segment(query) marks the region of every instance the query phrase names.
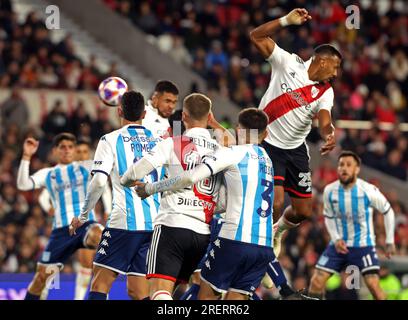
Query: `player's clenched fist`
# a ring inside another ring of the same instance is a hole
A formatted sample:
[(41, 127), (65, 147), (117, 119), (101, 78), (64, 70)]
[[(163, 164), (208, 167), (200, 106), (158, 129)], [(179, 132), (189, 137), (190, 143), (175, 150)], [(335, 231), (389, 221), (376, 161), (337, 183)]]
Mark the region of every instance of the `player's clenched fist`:
[(26, 160), (30, 160), (32, 156), (33, 155), (34, 155), (37, 150), (40, 142), (31, 137), (29, 137), (24, 141), (23, 148), (23, 159)]
[(297, 8), (293, 10), (288, 14), (286, 16), (287, 24), (290, 25), (300, 25), (304, 23), (308, 20), (311, 20), (312, 18), (309, 14), (307, 10), (303, 8)]

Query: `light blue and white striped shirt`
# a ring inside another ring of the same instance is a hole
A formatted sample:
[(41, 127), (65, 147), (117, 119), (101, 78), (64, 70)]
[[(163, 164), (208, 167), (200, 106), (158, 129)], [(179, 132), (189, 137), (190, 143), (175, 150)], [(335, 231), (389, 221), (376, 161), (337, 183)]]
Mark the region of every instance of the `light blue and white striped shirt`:
[(373, 222), (373, 208), (386, 215), (391, 210), (391, 205), (381, 192), (373, 185), (361, 179), (357, 179), (356, 183), (351, 188), (345, 189), (339, 180), (327, 185), (324, 191), (324, 213), (325, 219), (332, 219), (335, 223), (333, 230), (328, 229), (333, 241), (343, 239), (349, 247), (356, 247), (375, 246), (375, 238)]
[[(53, 228), (61, 228), (69, 225), (73, 217), (78, 217), (81, 209), (84, 204), (87, 188), (90, 181), (90, 168), (93, 161), (82, 161), (80, 162), (73, 162), (67, 165), (59, 164), (53, 167), (40, 170), (31, 176), (35, 188), (45, 187), (49, 192), (54, 210), (54, 215)], [(89, 220), (95, 221), (93, 210), (89, 214)]]
[(273, 171), (273, 167), (272, 162), (264, 149), (260, 146), (251, 144), (240, 145), (229, 148), (222, 148), (213, 154), (204, 159), (204, 163), (208, 166), (213, 174), (223, 171), (228, 196), (225, 217), (225, 221), (220, 232), (220, 237), (248, 243), (272, 247), (273, 207), (274, 190)]
[[(160, 139), (153, 136), (151, 131), (140, 125), (127, 125), (121, 128), (105, 135), (100, 139), (95, 153), (92, 173), (101, 172), (111, 177), (112, 187), (113, 206), (109, 219), (107, 223), (107, 227), (135, 231), (150, 231), (154, 229), (152, 223), (157, 215), (160, 202), (160, 195), (158, 194), (143, 200), (138, 196), (133, 188), (124, 187), (120, 183), (120, 177), (125, 173), (129, 166), (140, 159), (153, 148)], [(158, 180), (158, 171), (154, 170), (142, 180), (146, 182), (154, 182)]]

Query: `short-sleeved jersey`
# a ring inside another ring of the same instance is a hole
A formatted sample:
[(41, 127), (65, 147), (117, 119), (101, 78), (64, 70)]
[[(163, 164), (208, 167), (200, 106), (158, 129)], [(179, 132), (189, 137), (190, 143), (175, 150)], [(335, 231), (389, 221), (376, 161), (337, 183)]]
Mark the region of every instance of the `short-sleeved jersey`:
[(142, 125), (148, 129), (152, 132), (154, 136), (159, 137), (165, 137), (168, 135), (168, 131), (170, 127), (170, 125), (168, 119), (163, 117), (158, 114), (157, 109), (154, 108), (151, 104), (151, 100), (148, 100), (148, 102), (145, 108), (146, 113), (144, 118), (142, 121)]
[(328, 110), (330, 112), (333, 105), (334, 95), (333, 89), (329, 83), (320, 83), (310, 80), (308, 74), (308, 69), (312, 61), (312, 58), (305, 62), (300, 57), (295, 54), (291, 54), (275, 44), (272, 54), (267, 59), (271, 66), (271, 77), (269, 86), (260, 103), (259, 108), (266, 112), (269, 118), (267, 142), (281, 149), (294, 149), (301, 145), (305, 140), (311, 129), (312, 121), (316, 114), (322, 109)]
[(357, 181), (353, 187), (349, 189), (345, 189), (339, 180), (336, 181), (326, 186), (324, 192), (324, 214), (326, 219), (334, 219), (337, 231), (341, 238), (351, 247), (356, 247), (375, 246), (375, 238), (373, 222), (373, 208), (385, 214), (391, 209), (391, 205), (381, 192), (373, 185), (361, 179), (357, 179)]
[[(54, 210), (53, 229), (61, 228), (69, 225), (73, 217), (78, 217), (84, 204), (88, 185), (90, 181), (90, 172), (92, 161), (82, 161), (80, 162), (73, 162), (67, 165), (58, 164), (56, 166), (39, 170), (30, 177), (34, 184), (34, 189), (45, 187), (50, 194), (52, 203)], [(89, 214), (89, 220), (96, 220), (92, 210)]]
[[(209, 224), (211, 221), (216, 207), (216, 203), (221, 183), (221, 176), (213, 176), (196, 184), (191, 187), (176, 191), (168, 191), (163, 193), (160, 205), (159, 214), (155, 221), (155, 225), (160, 224), (172, 227), (186, 228), (202, 234), (210, 234), (210, 229)], [(169, 178), (175, 177), (184, 171), (192, 169), (199, 164), (206, 155), (213, 152), (219, 148), (219, 144), (213, 139), (212, 139), (208, 130), (203, 128), (193, 128), (186, 131), (184, 135), (166, 139), (161, 142), (147, 155), (143, 157), (155, 167), (165, 166)]]
[[(112, 187), (112, 210), (107, 225), (108, 227), (134, 231), (140, 231), (144, 230), (149, 231), (153, 230), (153, 221), (157, 214), (161, 196), (157, 194), (152, 197), (142, 200), (136, 193), (134, 188), (123, 187), (120, 183), (120, 178), (132, 164), (140, 159), (146, 154), (151, 151), (160, 139), (153, 136), (152, 132), (143, 126), (137, 125), (127, 125), (122, 128), (102, 136), (99, 142), (95, 153), (92, 173), (101, 172), (111, 177)], [(155, 170), (145, 177), (143, 181), (148, 182), (157, 182), (159, 173)]]
[(258, 145), (249, 144), (245, 145), (234, 146), (230, 148), (223, 148), (219, 150), (212, 155), (204, 159), (204, 163), (208, 166), (213, 174), (223, 171), (228, 196), (224, 223), (220, 232), (220, 237), (238, 241), (272, 247), (273, 205), (274, 192), (273, 167), (272, 162), (264, 148)]

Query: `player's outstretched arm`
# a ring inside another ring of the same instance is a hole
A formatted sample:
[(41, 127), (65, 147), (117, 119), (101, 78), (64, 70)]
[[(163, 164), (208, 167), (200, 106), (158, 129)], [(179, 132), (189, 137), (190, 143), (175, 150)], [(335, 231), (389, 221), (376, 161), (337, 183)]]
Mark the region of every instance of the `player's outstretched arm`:
[(271, 37), (280, 27), (284, 27), (290, 25), (300, 25), (311, 19), (312, 19), (307, 10), (303, 8), (298, 8), (293, 10), (288, 14), (278, 19), (276, 19), (261, 25), (250, 32), (250, 38), (252, 42), (263, 56), (264, 58), (268, 58), (272, 53), (275, 47), (275, 43)]
[(75, 234), (77, 228), (79, 228), (82, 224), (88, 220), (88, 214), (95, 206), (100, 197), (101, 197), (107, 183), (108, 177), (106, 174), (100, 172), (96, 172), (92, 178), (90, 182), (87, 190), (86, 197), (84, 202), (84, 206), (81, 210), (81, 212), (78, 218), (74, 217), (71, 222), (69, 229), (71, 235)]
[(141, 158), (141, 159), (128, 168), (127, 170), (121, 178), (120, 181), (121, 185), (125, 186), (126, 187), (131, 187), (135, 185), (136, 181), (140, 180), (155, 169), (155, 166), (152, 165), (151, 162), (144, 158)]
[(190, 186), (206, 178), (211, 177), (212, 173), (209, 167), (205, 164), (201, 164), (193, 169), (185, 172), (177, 176), (162, 180), (151, 184), (149, 183), (136, 182), (137, 189), (136, 190), (137, 194), (143, 199), (153, 194), (161, 192), (170, 191), (176, 191)]
[(17, 187), (19, 190), (26, 191), (35, 188), (35, 185), (29, 176), (29, 167), (31, 158), (37, 150), (39, 145), (39, 142), (33, 138), (30, 137), (25, 140), (23, 146), (23, 154), (18, 171), (17, 180)]

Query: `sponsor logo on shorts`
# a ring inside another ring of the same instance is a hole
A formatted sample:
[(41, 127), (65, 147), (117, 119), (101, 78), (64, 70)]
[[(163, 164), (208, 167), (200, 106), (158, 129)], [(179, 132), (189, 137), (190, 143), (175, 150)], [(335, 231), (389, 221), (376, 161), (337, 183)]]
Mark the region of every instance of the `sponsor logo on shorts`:
[(48, 262), (50, 259), (51, 252), (47, 251), (44, 251), (42, 255), (42, 259), (44, 262)]
[(101, 248), (98, 250), (98, 254), (105, 255), (107, 255), (105, 250), (103, 249), (105, 248)]

